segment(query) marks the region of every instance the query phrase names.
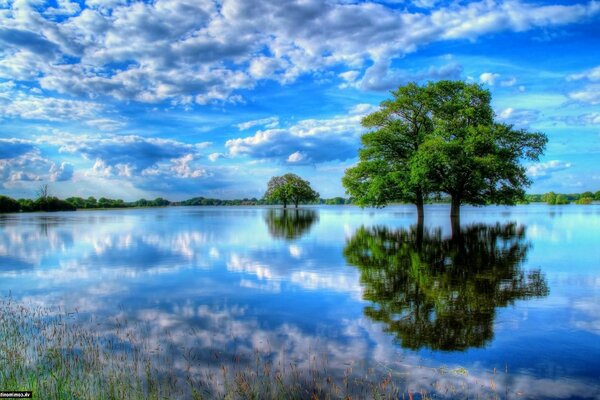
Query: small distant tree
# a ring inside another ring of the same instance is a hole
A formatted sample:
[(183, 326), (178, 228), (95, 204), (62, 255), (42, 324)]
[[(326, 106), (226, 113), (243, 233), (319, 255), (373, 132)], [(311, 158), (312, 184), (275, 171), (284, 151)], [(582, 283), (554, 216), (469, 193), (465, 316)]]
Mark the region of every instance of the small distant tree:
[(44, 184), (40, 186), (36, 193), (37, 197), (36, 203), (37, 202), (43, 210), (48, 211), (48, 204), (50, 196), (50, 193), (48, 184)]
[(293, 203), (297, 209), (299, 203), (304, 202), (309, 202), (317, 200), (320, 195), (310, 187), (310, 183), (307, 181), (294, 174), (289, 173), (282, 176), (272, 177), (268, 183), (267, 191), (264, 196), (267, 201), (280, 202), (283, 204), (283, 208), (286, 208), (288, 203)]
[(594, 194), (593, 199), (597, 201), (600, 201), (600, 191), (596, 191)]

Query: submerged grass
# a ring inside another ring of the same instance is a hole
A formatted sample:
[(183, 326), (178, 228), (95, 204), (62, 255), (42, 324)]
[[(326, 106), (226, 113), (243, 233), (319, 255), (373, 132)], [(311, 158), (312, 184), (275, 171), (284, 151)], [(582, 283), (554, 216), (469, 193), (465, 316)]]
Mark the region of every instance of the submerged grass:
[[(215, 353), (213, 366), (207, 366), (200, 362), (191, 349), (185, 350), (179, 363), (172, 360), (165, 349), (156, 349), (122, 321), (115, 321), (116, 331), (102, 334), (80, 324), (81, 315), (21, 304), (10, 298), (0, 299), (0, 391), (32, 391), (34, 398), (41, 399), (332, 399), (364, 399), (505, 398), (496, 392), (496, 384), (492, 381), (485, 385), (469, 383), (467, 370), (461, 369), (440, 369), (433, 372), (441, 379), (432, 380), (428, 390), (410, 391), (405, 375), (388, 368), (345, 370), (342, 375), (331, 373), (326, 356), (310, 355), (309, 368), (301, 368), (293, 363), (273, 362), (267, 355), (256, 352), (251, 357), (238, 355), (224, 361)], [(448, 374), (459, 379), (446, 380)]]

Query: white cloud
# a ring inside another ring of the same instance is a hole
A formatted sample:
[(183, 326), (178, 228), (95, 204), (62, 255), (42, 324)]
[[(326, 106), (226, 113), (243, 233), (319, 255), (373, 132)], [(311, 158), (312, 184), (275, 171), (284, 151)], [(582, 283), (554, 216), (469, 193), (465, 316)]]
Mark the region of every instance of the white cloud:
[(491, 85), (489, 86), (494, 86), (496, 82), (496, 81), (500, 76), (499, 74), (487, 72), (485, 72), (480, 75), (479, 79), (481, 83), (485, 83)]
[(226, 156), (225, 154), (216, 152), (208, 155), (208, 159), (212, 162), (214, 162), (221, 158), (225, 158)]
[(373, 110), (373, 106), (366, 104), (360, 104), (350, 109), (348, 115), (319, 120), (313, 119), (303, 120), (287, 128), (276, 128), (257, 131), (253, 136), (228, 140), (225, 144), (228, 150), (228, 154), (232, 157), (246, 155), (253, 158), (275, 160), (283, 163), (304, 164), (311, 164), (335, 160), (344, 160), (355, 157), (359, 144), (359, 137), (363, 130), (360, 124), (362, 117)]
[[(372, 63), (362, 80), (363, 87), (384, 87), (403, 77), (403, 72), (390, 69), (390, 61), (433, 42), (458, 39), (475, 39), (488, 33), (507, 31), (523, 32), (530, 29), (565, 25), (591, 18), (600, 12), (600, 4), (596, 2), (568, 5), (538, 5), (519, 1), (458, 3), (424, 12), (412, 12), (372, 2), (331, 2), (324, 0), (309, 0), (290, 4), (278, 1), (251, 2), (240, 0), (226, 0), (221, 3), (191, 0), (163, 0), (152, 2), (88, 1), (85, 9), (79, 10), (80, 2), (60, 0), (55, 7), (43, 7), (22, 1), (14, 2), (2, 14), (0, 78), (26, 80), (46, 89), (77, 96), (110, 96), (118, 99), (151, 102), (167, 100), (204, 103), (239, 100), (239, 90), (253, 88), (260, 80), (275, 79), (282, 83), (290, 82), (307, 73), (319, 74), (330, 66), (343, 65), (353, 72)], [(419, 0), (420, 7), (429, 7), (437, 2), (430, 0)], [(353, 82), (357, 74), (340, 75), (347, 82)]]
[(98, 113), (102, 111), (103, 107), (99, 104), (87, 101), (71, 100), (49, 97), (24, 95), (23, 93), (15, 93), (10, 99), (3, 101), (0, 98), (0, 105), (4, 105), (0, 110), (0, 116), (36, 120), (56, 121), (79, 120), (83, 120), (96, 117)]
[(35, 142), (17, 139), (0, 139), (0, 186), (4, 187), (13, 186), (22, 182), (41, 181), (64, 181), (71, 180), (73, 173), (73, 165), (64, 161), (59, 167), (58, 165), (50, 159), (44, 156)]
[(373, 90), (378, 91), (391, 89), (408, 82), (413, 81), (429, 80), (452, 79), (459, 79), (462, 73), (462, 65), (455, 63), (451, 63), (437, 67), (433, 66), (423, 70), (415, 71), (404, 70), (391, 68), (389, 59), (383, 61), (374, 63), (371, 67), (367, 68), (363, 77), (353, 85), (365, 90)]
[(515, 77), (511, 77), (500, 81), (500, 86), (505, 87), (509, 87), (513, 86), (517, 83), (517, 79)]
[(567, 78), (568, 81), (579, 80), (600, 81), (600, 66), (588, 70), (581, 73), (580, 73), (569, 75)]
[(299, 151), (296, 151), (288, 156), (287, 161), (287, 162), (292, 163), (296, 163), (300, 162), (306, 158), (305, 154)]
[(579, 125), (583, 126), (592, 125), (600, 125), (600, 112), (592, 112), (590, 113), (586, 113), (575, 116), (564, 117), (556, 118), (556, 119), (565, 123), (569, 125)]
[(568, 93), (568, 97), (573, 100), (584, 103), (588, 103), (594, 105), (600, 104), (600, 84), (591, 84), (586, 86), (581, 89), (573, 91)]
[(271, 117), (263, 118), (240, 123), (236, 125), (240, 131), (246, 130), (256, 126), (263, 126), (267, 128), (276, 128), (279, 124), (279, 118), (275, 116)]
[(565, 170), (571, 167), (572, 165), (571, 163), (559, 161), (560, 160), (552, 160), (547, 162), (530, 165), (527, 169), (527, 174), (531, 177), (540, 180), (549, 178), (552, 174), (556, 172)]
[(60, 166), (53, 164), (50, 169), (50, 175), (49, 177), (50, 181), (66, 181), (71, 180), (72, 176), (73, 176), (74, 168), (72, 164), (66, 162), (62, 162)]
[(509, 107), (502, 110), (498, 113), (498, 119), (504, 122), (515, 125), (519, 127), (526, 127), (538, 120), (540, 113), (538, 110), (517, 108), (516, 108)]

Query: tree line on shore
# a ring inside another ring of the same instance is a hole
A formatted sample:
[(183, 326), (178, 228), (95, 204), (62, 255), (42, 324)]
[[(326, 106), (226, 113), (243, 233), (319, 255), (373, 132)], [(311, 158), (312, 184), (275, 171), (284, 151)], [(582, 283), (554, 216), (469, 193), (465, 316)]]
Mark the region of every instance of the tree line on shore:
[[(99, 209), (122, 208), (175, 206), (244, 206), (283, 205), (281, 201), (264, 198), (222, 199), (215, 198), (197, 197), (178, 202), (170, 201), (160, 197), (152, 200), (141, 199), (136, 201), (128, 202), (121, 199), (113, 199), (102, 197), (98, 199), (91, 196), (87, 198), (75, 197), (70, 197), (63, 200), (50, 195), (46, 200), (25, 198), (15, 199), (0, 194), (0, 213), (47, 211), (73, 211), (77, 209)], [(552, 205), (557, 205), (573, 203), (578, 204), (590, 204), (595, 201), (600, 201), (600, 191), (564, 194), (552, 192), (541, 194), (526, 194), (523, 203), (546, 203)], [(319, 198), (314, 201), (301, 203), (313, 205), (359, 205), (356, 199), (338, 196), (331, 198)], [(433, 204), (443, 204), (452, 202), (449, 197), (430, 198), (426, 203)]]

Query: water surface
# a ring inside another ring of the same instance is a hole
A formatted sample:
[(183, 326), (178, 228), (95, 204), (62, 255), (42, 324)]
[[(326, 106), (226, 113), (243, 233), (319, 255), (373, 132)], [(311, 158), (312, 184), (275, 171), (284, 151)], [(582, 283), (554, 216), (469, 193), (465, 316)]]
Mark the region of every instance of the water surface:
[(286, 211), (254, 207), (186, 207), (58, 213), (8, 214), (0, 216), (0, 292), (31, 304), (77, 311), (84, 321), (94, 321), (93, 329), (111, 331), (107, 321), (127, 321), (134, 326), (144, 326), (143, 334), (156, 344), (157, 351), (172, 352), (176, 361), (184, 349), (193, 349), (197, 365), (214, 368), (214, 355), (266, 354), (273, 359), (308, 368), (315, 353), (326, 358), (331, 373), (341, 375), (349, 368), (378, 368), (402, 375), (413, 390), (430, 387), (431, 371), (441, 367), (466, 369), (472, 382), (495, 382), (503, 398), (600, 398), (600, 205), (570, 206), (464, 207), (461, 232), (451, 236), (447, 205), (427, 206), (425, 226), (416, 227), (413, 207), (401, 206), (375, 210), (333, 206)]

